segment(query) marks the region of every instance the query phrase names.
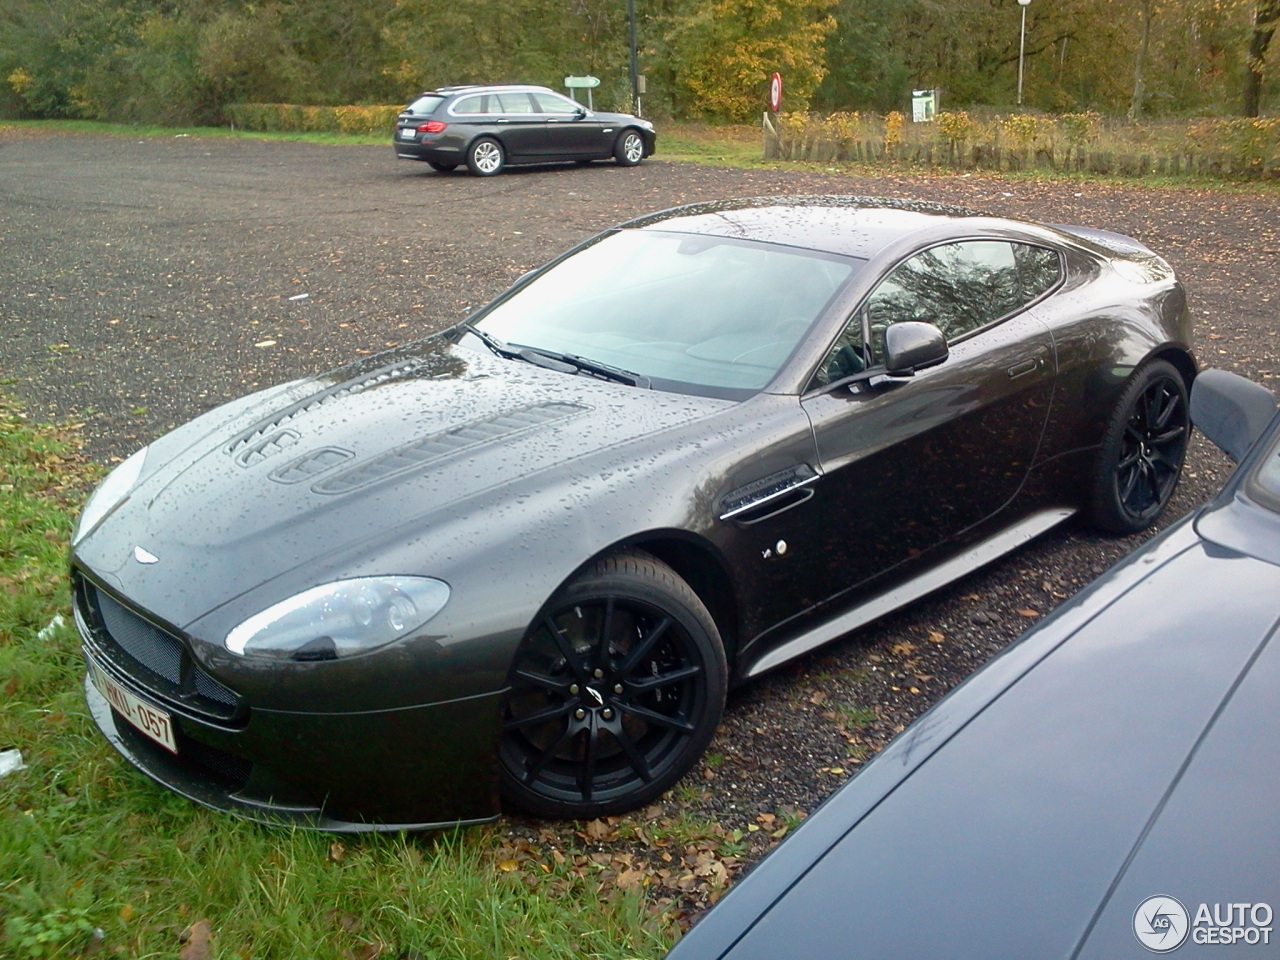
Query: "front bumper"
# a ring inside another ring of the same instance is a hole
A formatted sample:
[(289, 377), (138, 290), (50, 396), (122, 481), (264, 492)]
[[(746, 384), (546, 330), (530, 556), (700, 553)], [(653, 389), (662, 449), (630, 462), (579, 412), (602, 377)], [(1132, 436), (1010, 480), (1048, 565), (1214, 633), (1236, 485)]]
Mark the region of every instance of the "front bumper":
[[(244, 730), (230, 731), (201, 726), (182, 716), (172, 716), (179, 753), (175, 754), (156, 744), (119, 717), (86, 676), (85, 695), (92, 718), (109, 742), (126, 760), (160, 784), (197, 803), (255, 821), (337, 832), (360, 832), (438, 829), (489, 822), (498, 816), (497, 783), (491, 733), (501, 694), (401, 710), (356, 714), (286, 714), (254, 710)], [(480, 744), (467, 731), (488, 730)]]
[[(254, 820), (345, 832), (438, 828), (493, 820), (499, 812), (495, 751), (502, 690), (377, 710), (368, 690), (352, 691), (347, 710), (335, 709), (342, 684), (299, 700), (299, 708), (263, 707), (259, 697), (247, 698), (208, 675), (190, 653), (187, 640), (130, 610), (109, 595), (77, 577), (74, 613), (87, 664), (112, 686), (166, 717), (174, 752), (150, 738), (114, 710), (87, 675), (85, 689), (91, 716), (112, 745), (131, 763), (159, 783), (198, 803)], [(360, 709), (350, 709), (358, 692), (365, 700)]]

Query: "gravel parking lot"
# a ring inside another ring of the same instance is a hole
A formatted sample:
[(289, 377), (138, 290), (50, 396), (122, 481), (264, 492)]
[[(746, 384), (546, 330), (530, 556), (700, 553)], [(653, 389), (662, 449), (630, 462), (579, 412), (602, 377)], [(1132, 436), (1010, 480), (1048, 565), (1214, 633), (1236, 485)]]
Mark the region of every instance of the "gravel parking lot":
[[(1171, 260), (1191, 292), (1200, 360), (1280, 387), (1280, 348), (1276, 336), (1276, 265), (1280, 260), (1280, 191), (1140, 189), (1106, 184), (1004, 180), (979, 176), (870, 178), (791, 170), (741, 171), (657, 160), (627, 170), (610, 164), (514, 170), (487, 180), (395, 160), (391, 148), (175, 137), (135, 139), (0, 129), (0, 387), (25, 399), (34, 417), (83, 420), (90, 452), (104, 462), (119, 458), (174, 424), (255, 387), (320, 371), (353, 356), (411, 340), (446, 326), (549, 256), (619, 220), (680, 203), (743, 195), (822, 193), (888, 195), (959, 203), (994, 213), (1111, 229), (1135, 236)], [(759, 856), (786, 814), (810, 810), (890, 736), (978, 665), (1134, 546), (1141, 538), (1104, 539), (1069, 524), (986, 571), (735, 693), (707, 763), (649, 817), (717, 818), (728, 829), (758, 825), (725, 860), (729, 872)], [(1226, 461), (1198, 438), (1166, 524), (1212, 493), (1227, 473)], [(513, 819), (507, 828), (534, 844), (559, 842), (536, 824)], [(710, 876), (668, 893), (697, 902), (716, 882)], [(634, 835), (605, 830), (584, 840), (634, 845)]]

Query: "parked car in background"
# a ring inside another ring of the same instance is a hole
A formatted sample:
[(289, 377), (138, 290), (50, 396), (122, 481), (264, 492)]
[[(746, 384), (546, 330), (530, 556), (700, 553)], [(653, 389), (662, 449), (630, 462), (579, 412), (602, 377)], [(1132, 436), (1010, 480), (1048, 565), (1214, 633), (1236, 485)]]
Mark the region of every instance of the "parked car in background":
[(1119, 960), (1168, 953), (1256, 958), (1278, 956), (1274, 912), (1280, 909), (1280, 696), (1280, 420), (1270, 391), (1230, 374), (1207, 370), (1197, 378), (1192, 396), (1192, 417), (1202, 432), (1242, 462), (1219, 496), (1140, 549), (1046, 619), (913, 723), (714, 907), (670, 953), (670, 960), (926, 958)]
[(654, 153), (656, 134), (650, 121), (626, 114), (596, 112), (548, 88), (528, 85), (448, 86), (423, 93), (399, 115), (393, 136), (396, 154), (399, 158), (424, 161), (443, 173), (464, 164), (474, 176), (491, 176), (499, 173), (509, 164), (532, 164), (565, 161), (587, 162), (612, 158), (620, 165), (633, 166)]
[(1187, 390), (1195, 371), (1184, 291), (1167, 262), (1131, 239), (1082, 228), (1052, 228), (927, 204), (846, 196), (721, 201), (664, 211), (610, 229), (527, 276), (467, 321), (440, 335), (230, 403), (158, 439), (114, 471), (86, 506), (72, 549), (75, 606), (90, 668), (89, 702), (104, 733), (141, 770), (192, 799), (246, 816), (352, 830), (474, 822), (498, 815), (498, 797), (542, 816), (584, 818), (619, 812), (656, 799), (698, 760), (720, 721), (727, 688), (818, 647), (1002, 555), (1080, 511), (1103, 530), (1141, 530), (1163, 510), (1178, 478), (1188, 434)]

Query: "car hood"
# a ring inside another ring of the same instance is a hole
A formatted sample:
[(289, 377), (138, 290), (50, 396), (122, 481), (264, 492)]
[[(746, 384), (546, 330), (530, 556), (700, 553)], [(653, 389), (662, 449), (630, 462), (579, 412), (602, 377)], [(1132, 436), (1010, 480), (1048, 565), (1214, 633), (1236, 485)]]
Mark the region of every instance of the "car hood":
[[(1280, 886), (1274, 866), (1280, 835), (1274, 809), (1276, 744), (1280, 739), (1280, 644), (1273, 642), (1280, 568), (1200, 540), (1187, 520), (1108, 577), (1105, 590), (1088, 590), (923, 716), (753, 872), (675, 948), (673, 958), (878, 957), (1141, 957), (1149, 954), (1134, 934), (1134, 915), (1143, 900), (1160, 894), (1179, 898), (1193, 918), (1202, 903), (1280, 903)], [(1273, 950), (1239, 943), (1232, 956)]]
[[(139, 605), (181, 628), (219, 604), (300, 565), (381, 542), (408, 528), (429, 529), (434, 516), (457, 516), (468, 502), (502, 489), (515, 499), (558, 495), (575, 480), (575, 464), (730, 407), (730, 402), (646, 390), (548, 370), (456, 346), (440, 337), (307, 380), (293, 383), (207, 413), (151, 445), (142, 477), (125, 501), (76, 546), (76, 560)], [(157, 561), (140, 562), (135, 546)]]

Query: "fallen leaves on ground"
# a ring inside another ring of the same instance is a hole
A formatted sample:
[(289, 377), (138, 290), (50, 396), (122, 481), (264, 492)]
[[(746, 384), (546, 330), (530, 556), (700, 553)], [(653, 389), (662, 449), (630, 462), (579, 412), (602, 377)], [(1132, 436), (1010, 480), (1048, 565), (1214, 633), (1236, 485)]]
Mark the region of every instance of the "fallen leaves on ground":
[(212, 923), (206, 919), (201, 919), (193, 923), (178, 936), (182, 946), (178, 953), (178, 960), (209, 960), (213, 955), (212, 941), (213, 937)]

